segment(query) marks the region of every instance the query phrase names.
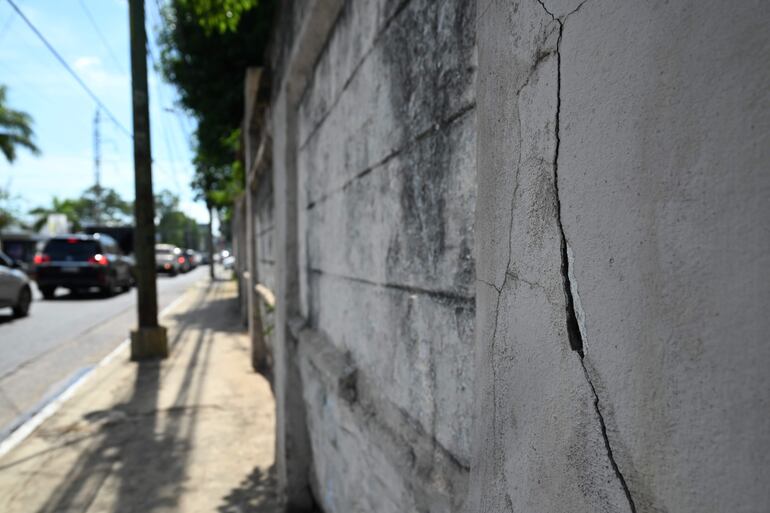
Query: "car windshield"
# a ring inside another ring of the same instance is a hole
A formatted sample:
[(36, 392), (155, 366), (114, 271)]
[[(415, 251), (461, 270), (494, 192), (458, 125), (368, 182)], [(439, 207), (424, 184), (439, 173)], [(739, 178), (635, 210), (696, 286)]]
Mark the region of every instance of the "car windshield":
[(156, 254), (163, 255), (171, 254), (173, 252), (169, 249), (161, 248), (155, 250)]
[(97, 242), (92, 240), (68, 239), (54, 239), (49, 241), (45, 248), (44, 253), (50, 257), (53, 261), (69, 260), (78, 261), (86, 261), (91, 257), (100, 252), (99, 246)]

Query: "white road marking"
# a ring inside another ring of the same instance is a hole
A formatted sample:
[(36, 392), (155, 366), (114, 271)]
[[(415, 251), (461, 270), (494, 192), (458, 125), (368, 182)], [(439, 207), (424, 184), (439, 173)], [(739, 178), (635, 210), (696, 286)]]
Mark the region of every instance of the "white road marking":
[[(59, 410), (64, 403), (73, 396), (78, 389), (93, 375), (96, 370), (109, 364), (120, 354), (128, 349), (130, 345), (130, 337), (122, 341), (119, 345), (81, 376), (61, 391), (58, 395), (54, 395), (45, 405), (37, 405), (32, 411), (25, 412), (18, 417), (22, 418), (28, 416), (27, 420), (10, 433), (8, 437), (0, 441), (0, 458), (12, 450), (28, 437), (32, 433), (46, 420)], [(177, 306), (185, 297), (192, 286), (186, 289), (182, 294), (159, 312), (159, 318), (163, 318)], [(32, 413), (36, 409), (40, 409), (36, 413)]]

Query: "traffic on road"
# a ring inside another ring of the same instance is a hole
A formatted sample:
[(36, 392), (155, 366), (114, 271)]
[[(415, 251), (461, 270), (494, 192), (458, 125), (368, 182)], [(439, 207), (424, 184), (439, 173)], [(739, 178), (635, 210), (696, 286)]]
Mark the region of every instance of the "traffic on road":
[[(77, 233), (56, 236), (38, 244), (40, 250), (33, 256), (32, 263), (14, 259), (0, 250), (0, 313), (5, 309), (10, 309), (14, 318), (25, 317), (30, 314), (34, 288), (47, 300), (54, 299), (58, 291), (65, 289), (72, 295), (94, 293), (106, 298), (131, 289), (135, 285), (136, 266), (133, 256), (125, 254), (116, 240), (106, 233)], [(205, 259), (198, 251), (169, 244), (158, 243), (155, 247), (156, 271), (173, 277), (196, 269)]]
[[(27, 258), (14, 258), (0, 250), (0, 441), (30, 415), (42, 407), (75, 379), (119, 345), (136, 325), (136, 295), (133, 291), (137, 271), (134, 257), (123, 250), (114, 236), (104, 233), (79, 233), (35, 239), (35, 252), (21, 251), (12, 244), (3, 245), (13, 254)], [(208, 274), (198, 267), (209, 259), (198, 251), (158, 242), (156, 249), (158, 304), (161, 312), (191, 287), (205, 285)]]

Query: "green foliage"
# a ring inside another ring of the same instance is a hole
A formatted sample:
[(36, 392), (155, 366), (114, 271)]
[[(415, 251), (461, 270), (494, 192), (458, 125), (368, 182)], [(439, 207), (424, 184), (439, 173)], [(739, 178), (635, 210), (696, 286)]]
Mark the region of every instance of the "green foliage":
[(15, 224), (22, 226), (20, 219), (20, 209), (18, 205), (19, 197), (11, 194), (7, 189), (0, 188), (0, 232)]
[(179, 200), (177, 196), (166, 190), (165, 190), (155, 196), (155, 207), (158, 223), (156, 232), (160, 241), (185, 248), (197, 249), (201, 249), (201, 235), (196, 221), (179, 210)]
[(243, 171), (235, 164), (240, 133), (239, 128), (243, 113), (243, 83), (247, 66), (262, 66), (272, 20), (273, 2), (269, 0), (169, 0), (164, 13), (165, 23), (160, 35), (162, 72), (169, 82), (178, 87), (181, 105), (197, 118), (195, 157), (196, 174), (192, 183), (198, 199), (205, 200), (209, 208), (222, 209), (231, 205), (233, 196), (243, 187)]
[(98, 210), (101, 220), (101, 224), (106, 224), (110, 225), (121, 224), (128, 222), (133, 214), (133, 204), (122, 199), (114, 189), (101, 187), (97, 190), (97, 186), (93, 186), (86, 189), (79, 200), (82, 206), (84, 217), (94, 219)]
[(10, 164), (16, 159), (16, 147), (23, 147), (35, 154), (39, 154), (39, 150), (33, 141), (32, 120), (30, 116), (26, 113), (11, 109), (6, 105), (7, 97), (7, 90), (6, 86), (0, 85), (0, 150)]
[[(35, 219), (33, 228), (39, 232), (45, 225), (50, 214), (62, 214), (66, 216), (73, 232), (80, 231), (93, 220), (94, 208), (99, 207), (102, 224), (132, 224), (133, 203), (122, 199), (114, 189), (101, 188), (98, 195), (95, 187), (90, 187), (78, 198), (63, 199), (54, 197), (49, 207), (37, 207), (29, 212)], [(155, 195), (155, 208), (157, 223), (157, 232), (160, 238), (164, 242), (187, 248), (200, 249), (202, 238), (197, 222), (182, 212), (179, 206), (179, 198), (166, 189)], [(8, 195), (0, 189), (0, 224), (3, 219), (3, 201)]]
[(80, 197), (71, 199), (62, 199), (54, 197), (49, 207), (37, 207), (29, 212), (36, 218), (32, 228), (38, 231), (45, 225), (49, 214), (64, 214), (67, 218), (73, 231), (80, 231), (87, 224), (93, 221), (98, 210), (101, 220), (100, 224), (113, 225), (124, 224), (130, 222), (133, 208), (131, 202), (123, 200), (114, 189), (101, 187), (98, 191), (95, 185), (85, 190)]
[(257, 0), (181, 0), (181, 4), (187, 9), (194, 12), (199, 24), (209, 34), (216, 29), (220, 34), (230, 31), (235, 31), (238, 27), (240, 19), (246, 12), (258, 5)]
[(170, 212), (178, 211), (179, 207), (179, 200), (178, 196), (165, 189), (154, 195), (154, 200), (155, 216), (159, 219)]

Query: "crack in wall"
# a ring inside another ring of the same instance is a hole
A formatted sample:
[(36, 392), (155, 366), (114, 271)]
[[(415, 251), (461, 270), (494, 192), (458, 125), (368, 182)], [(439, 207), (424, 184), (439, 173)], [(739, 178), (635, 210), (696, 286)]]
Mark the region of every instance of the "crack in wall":
[(586, 366), (585, 359), (584, 337), (575, 307), (575, 300), (576, 290), (571, 279), (572, 272), (570, 268), (571, 261), (570, 252), (562, 219), (562, 209), (559, 190), (559, 175), (558, 160), (560, 147), (561, 78), (561, 45), (564, 27), (567, 17), (576, 12), (585, 4), (587, 0), (583, 1), (573, 10), (562, 18), (555, 16), (546, 6), (543, 0), (536, 0), (544, 10), (558, 25), (559, 32), (556, 44), (557, 74), (555, 126), (555, 145), (553, 162), (554, 178), (554, 190), (556, 206), (556, 219), (561, 241), (561, 270), (565, 295), (567, 332), (571, 349), (577, 353), (586, 380), (592, 393), (594, 407), (600, 425), (600, 429), (609, 462), (623, 490), (631, 512), (636, 513), (637, 509), (626, 480), (616, 461), (610, 441), (606, 424), (601, 408), (600, 399), (592, 379)]

